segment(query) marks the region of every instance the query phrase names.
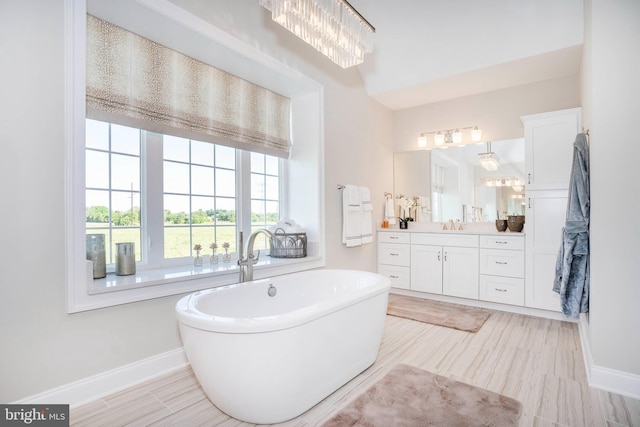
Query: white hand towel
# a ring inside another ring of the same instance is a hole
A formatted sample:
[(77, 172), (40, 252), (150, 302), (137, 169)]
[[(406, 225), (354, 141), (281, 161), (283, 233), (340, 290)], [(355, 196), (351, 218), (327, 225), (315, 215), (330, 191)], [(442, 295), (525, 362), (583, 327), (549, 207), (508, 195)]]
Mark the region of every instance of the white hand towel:
[(361, 230), (362, 226), (362, 205), (360, 197), (360, 192), (357, 186), (347, 184), (343, 190), (343, 235), (342, 242), (348, 247), (360, 246), (362, 243), (362, 234)]
[(396, 221), (396, 219), (394, 201), (391, 197), (386, 200), (385, 207), (385, 219), (388, 221), (389, 225), (395, 225)]
[(366, 187), (359, 187), (360, 195), (362, 206), (362, 212), (361, 219), (362, 223), (361, 228), (361, 238), (362, 244), (371, 243), (373, 239), (372, 214), (373, 208), (370, 195), (370, 190)]

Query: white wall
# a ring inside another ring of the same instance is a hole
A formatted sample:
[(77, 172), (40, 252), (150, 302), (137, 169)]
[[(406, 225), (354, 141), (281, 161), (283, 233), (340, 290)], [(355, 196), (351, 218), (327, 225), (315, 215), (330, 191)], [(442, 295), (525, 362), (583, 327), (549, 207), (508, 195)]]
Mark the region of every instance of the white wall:
[[(591, 188), (591, 291), (589, 325), (589, 334), (593, 363), (592, 378), (597, 386), (611, 387), (611, 372), (640, 375), (640, 308), (640, 221), (634, 219), (640, 211), (640, 187), (637, 174), (640, 145), (634, 129), (640, 115), (640, 50), (640, 2), (633, 0), (586, 0), (585, 5), (585, 51), (582, 76), (583, 125), (590, 130)], [(640, 396), (639, 380), (636, 376), (635, 395)]]
[(524, 137), (524, 130), (520, 117), (525, 115), (576, 107), (580, 106), (579, 91), (579, 81), (577, 75), (499, 90), (400, 110), (393, 111), (393, 129), (394, 151), (417, 150), (417, 137), (421, 133), (476, 125), (483, 130), (482, 141), (493, 141)]
[[(0, 357), (0, 402), (10, 402), (182, 346), (174, 315), (175, 296), (69, 315), (65, 307), (64, 210), (64, 0), (3, 0), (0, 18), (1, 97), (0, 104), (0, 181), (2, 201), (0, 224), (0, 269), (2, 276), (0, 287), (0, 335), (3, 339)], [(391, 113), (366, 96), (357, 69), (342, 70), (302, 43), (283, 33), (274, 33), (265, 11), (254, 2), (217, 1), (218, 18), (232, 20), (230, 27), (235, 34), (324, 85), (326, 237), (328, 266), (375, 270), (375, 245), (346, 249), (341, 244), (341, 196), (335, 185), (351, 183), (370, 186), (376, 221), (381, 218), (385, 191), (392, 191), (392, 170)]]

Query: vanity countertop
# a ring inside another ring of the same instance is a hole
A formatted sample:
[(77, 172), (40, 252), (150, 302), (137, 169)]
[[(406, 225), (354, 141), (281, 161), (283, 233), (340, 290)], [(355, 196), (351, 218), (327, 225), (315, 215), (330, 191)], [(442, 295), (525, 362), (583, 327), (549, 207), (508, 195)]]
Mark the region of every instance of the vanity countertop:
[(525, 229), (521, 232), (512, 232), (508, 230), (503, 232), (498, 232), (492, 224), (483, 225), (473, 224), (463, 225), (463, 230), (442, 230), (442, 224), (433, 224), (429, 223), (424, 225), (410, 224), (408, 229), (399, 229), (397, 225), (389, 228), (384, 228), (378, 227), (377, 232), (390, 232), (413, 233), (426, 233), (463, 234), (484, 235), (525, 237)]

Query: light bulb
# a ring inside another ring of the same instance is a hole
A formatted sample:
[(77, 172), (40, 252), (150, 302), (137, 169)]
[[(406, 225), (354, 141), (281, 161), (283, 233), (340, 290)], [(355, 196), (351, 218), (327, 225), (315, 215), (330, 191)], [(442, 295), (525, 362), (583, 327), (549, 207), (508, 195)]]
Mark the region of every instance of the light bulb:
[(462, 142), (462, 132), (457, 129), (452, 133), (452, 139), (454, 143), (458, 144)]
[(427, 139), (426, 135), (422, 134), (418, 137), (418, 146), (421, 147), (426, 147), (427, 143)]
[(474, 142), (480, 142), (481, 140), (482, 132), (483, 131), (476, 126), (471, 130), (471, 140)]

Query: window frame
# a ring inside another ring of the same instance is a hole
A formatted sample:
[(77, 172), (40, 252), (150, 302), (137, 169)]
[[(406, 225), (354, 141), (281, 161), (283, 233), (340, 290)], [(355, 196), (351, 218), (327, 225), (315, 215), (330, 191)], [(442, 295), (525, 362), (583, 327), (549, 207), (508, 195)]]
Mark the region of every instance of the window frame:
[[(92, 263), (86, 260), (85, 247), (85, 195), (84, 149), (86, 109), (85, 104), (86, 13), (87, 9), (86, 0), (65, 0), (65, 233), (67, 304), (67, 313), (73, 313), (190, 292), (238, 282), (238, 268), (232, 265), (226, 270), (213, 273), (194, 275), (170, 268), (143, 272), (134, 276), (119, 276), (124, 283), (116, 289), (107, 287), (92, 291)], [(282, 215), (305, 216), (313, 219), (307, 228), (311, 255), (306, 258), (285, 260), (272, 259), (256, 267), (255, 278), (286, 274), (325, 266), (324, 228), (323, 157), (323, 90), (321, 85), (281, 63), (265, 57), (263, 53), (236, 39), (229, 38), (228, 34), (172, 5), (160, 5), (152, 0), (143, 0), (139, 3), (148, 9), (174, 19), (177, 25), (186, 30), (202, 34), (211, 42), (230, 50), (239, 58), (254, 63), (254, 67), (242, 67), (255, 76), (238, 75), (285, 94), (292, 99), (292, 139), (306, 141), (293, 156), (293, 172), (306, 178), (304, 189), (289, 180), (283, 184), (288, 192), (291, 188), (302, 203), (285, 206)], [(245, 190), (241, 197), (250, 197)]]

